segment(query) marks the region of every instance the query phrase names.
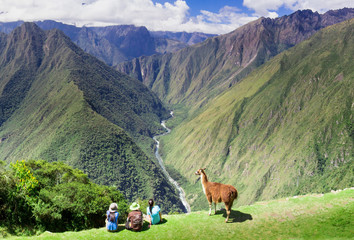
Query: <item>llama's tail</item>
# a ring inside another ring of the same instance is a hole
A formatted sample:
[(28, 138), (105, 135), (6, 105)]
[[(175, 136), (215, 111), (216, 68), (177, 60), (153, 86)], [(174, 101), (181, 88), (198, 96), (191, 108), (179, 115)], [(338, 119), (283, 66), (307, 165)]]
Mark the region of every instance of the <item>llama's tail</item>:
[(228, 206), (230, 210), (233, 204), (234, 200), (236, 200), (238, 196), (238, 192), (232, 185), (231, 188), (229, 192), (229, 202)]
[(237, 199), (238, 195), (238, 192), (235, 187), (232, 192), (232, 196), (234, 200)]

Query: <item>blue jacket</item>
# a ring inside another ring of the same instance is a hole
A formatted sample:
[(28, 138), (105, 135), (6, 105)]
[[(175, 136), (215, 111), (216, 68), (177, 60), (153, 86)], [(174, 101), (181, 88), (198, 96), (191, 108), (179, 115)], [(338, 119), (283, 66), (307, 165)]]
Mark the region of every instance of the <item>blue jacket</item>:
[(106, 214), (107, 216), (107, 222), (106, 226), (107, 230), (112, 231), (116, 231), (118, 227), (118, 222), (117, 222), (119, 214), (118, 212), (115, 212), (115, 218), (114, 222), (111, 222), (109, 219), (110, 212), (108, 210)]

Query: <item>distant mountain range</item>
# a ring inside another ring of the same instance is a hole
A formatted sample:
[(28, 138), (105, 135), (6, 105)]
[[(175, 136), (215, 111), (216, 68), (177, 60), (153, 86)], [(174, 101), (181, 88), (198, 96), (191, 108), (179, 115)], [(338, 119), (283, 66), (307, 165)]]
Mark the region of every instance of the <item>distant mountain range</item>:
[(153, 143), (151, 137), (161, 131), (160, 120), (167, 117), (169, 113), (158, 98), (145, 86), (140, 82), (116, 71), (107, 65), (86, 53), (77, 46), (59, 30), (42, 31), (35, 23), (25, 23), (8, 34), (0, 34), (0, 159), (10, 162), (23, 159), (44, 159), (48, 161), (62, 161), (85, 171), (92, 180), (100, 184), (115, 185), (129, 200), (153, 198), (164, 204), (165, 211), (184, 209), (175, 190), (158, 166), (139, 146), (146, 144), (150, 147)]
[[(35, 23), (44, 30), (58, 29), (62, 31), (75, 43), (86, 52), (100, 59), (109, 65), (115, 65), (121, 62), (142, 56), (149, 56), (155, 54), (177, 51), (189, 45), (201, 42), (208, 38), (216, 35), (194, 32), (196, 33), (176, 32), (153, 32), (146, 29), (146, 27), (136, 27), (132, 25), (120, 25), (104, 27), (78, 27), (50, 20), (44, 21), (36, 21)], [(0, 22), (0, 32), (9, 33), (15, 28), (23, 24), (23, 21), (15, 22)]]
[(298, 11), (290, 15), (274, 19), (262, 18), (247, 24), (227, 34), (210, 38), (203, 42), (183, 49), (175, 53), (168, 53), (164, 55), (142, 56), (129, 62), (120, 63), (116, 69), (138, 79), (154, 91), (165, 103), (172, 104), (183, 103), (190, 106), (198, 106), (205, 103), (210, 97), (214, 97), (246, 76), (256, 68), (279, 53), (307, 39), (317, 31), (328, 26), (354, 17), (354, 9), (346, 9), (348, 8), (320, 14), (309, 10)]
[(151, 35), (156, 38), (169, 39), (177, 40), (177, 41), (181, 42), (186, 43), (189, 45), (193, 45), (203, 41), (210, 37), (217, 36), (214, 34), (208, 34), (197, 32), (190, 33), (184, 32), (179, 32), (159, 31), (150, 31)]

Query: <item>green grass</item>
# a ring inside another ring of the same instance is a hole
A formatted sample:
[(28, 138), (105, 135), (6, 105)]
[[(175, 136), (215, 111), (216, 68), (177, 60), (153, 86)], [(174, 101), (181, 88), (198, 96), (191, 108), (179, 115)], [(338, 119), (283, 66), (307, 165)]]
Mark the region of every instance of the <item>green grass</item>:
[(207, 211), (203, 211), (193, 212), (189, 214), (169, 215), (163, 215), (164, 221), (162, 224), (152, 226), (149, 230), (145, 222), (143, 231), (138, 233), (125, 230), (123, 224), (120, 224), (118, 232), (114, 233), (107, 232), (105, 228), (93, 229), (85, 231), (77, 232), (51, 233), (47, 232), (35, 237), (10, 237), (7, 239), (127, 239), (352, 239), (354, 236), (354, 188), (341, 191), (324, 194), (316, 194), (285, 198), (263, 202), (258, 202), (253, 205), (237, 207), (233, 209), (228, 223), (224, 223), (225, 217), (225, 210), (217, 210), (216, 215), (208, 216)]

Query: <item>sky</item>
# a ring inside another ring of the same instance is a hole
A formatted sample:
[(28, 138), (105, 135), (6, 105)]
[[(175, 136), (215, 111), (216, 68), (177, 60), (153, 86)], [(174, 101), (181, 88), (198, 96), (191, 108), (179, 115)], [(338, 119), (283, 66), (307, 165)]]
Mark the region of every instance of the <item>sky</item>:
[(21, 20), (28, 21), (53, 20), (78, 26), (100, 26), (130, 24), (138, 26), (146, 26), (149, 30), (156, 31), (173, 31), (200, 32), (218, 34), (228, 33), (245, 24), (261, 17), (267, 17), (274, 18), (293, 13), (297, 10), (310, 9), (319, 13), (323, 13), (329, 10), (340, 9), (346, 7), (354, 8), (354, 0), (0, 0), (0, 22), (7, 22)]

